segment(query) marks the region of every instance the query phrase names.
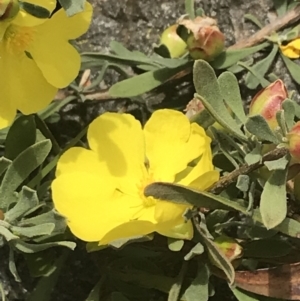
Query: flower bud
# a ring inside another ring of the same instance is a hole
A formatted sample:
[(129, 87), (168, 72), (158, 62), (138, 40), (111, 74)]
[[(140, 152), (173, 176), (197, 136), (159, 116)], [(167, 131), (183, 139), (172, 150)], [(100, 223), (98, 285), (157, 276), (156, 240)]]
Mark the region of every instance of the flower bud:
[[(242, 256), (243, 250), (241, 246), (232, 238), (225, 235), (222, 235), (216, 238), (215, 237), (214, 243), (217, 247), (234, 266), (235, 266), (235, 262), (238, 266), (239, 262), (236, 260)], [(214, 261), (212, 257), (209, 254), (209, 257), (214, 265), (220, 268), (221, 268), (218, 263)]]
[(274, 82), (268, 86), (257, 93), (252, 100), (250, 104), (249, 112), (249, 116), (258, 114), (262, 115), (267, 122), (271, 129), (274, 130), (278, 125), (276, 118), (276, 113), (282, 109), (282, 104), (285, 99), (288, 98), (288, 93), (284, 84), (282, 80), (279, 79)]
[(186, 42), (190, 55), (194, 59), (203, 59), (207, 61), (211, 61), (223, 51), (225, 38), (223, 34), (217, 26), (216, 20), (208, 17), (197, 17), (192, 20), (187, 19), (181, 20), (179, 24), (185, 26), (189, 33)]
[(8, 21), (14, 19), (17, 15), (20, 9), (19, 2), (18, 0), (0, 0), (0, 22), (3, 21)]
[(291, 129), (287, 135), (289, 152), (295, 161), (296, 162), (300, 162), (300, 121), (298, 121)]
[(177, 33), (176, 30), (178, 26), (176, 24), (169, 27), (165, 30), (161, 36), (160, 43), (164, 45), (168, 49), (171, 58), (178, 58), (187, 53), (187, 46), (186, 44)]

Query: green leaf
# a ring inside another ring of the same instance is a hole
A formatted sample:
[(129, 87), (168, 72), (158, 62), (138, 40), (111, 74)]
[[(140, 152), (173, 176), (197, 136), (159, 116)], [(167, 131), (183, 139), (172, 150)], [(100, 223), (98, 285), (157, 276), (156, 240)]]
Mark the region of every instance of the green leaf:
[(281, 53), (281, 56), (287, 68), (290, 73), (290, 74), (297, 84), (300, 84), (300, 65), (299, 65), (295, 63), (291, 60)]
[(201, 243), (197, 243), (184, 257), (184, 261), (185, 259), (186, 261), (190, 260), (196, 256), (200, 255), (204, 253), (204, 248), (202, 244)]
[(292, 246), (286, 241), (274, 238), (270, 238), (272, 239), (267, 239), (253, 240), (243, 245), (243, 256), (250, 258), (271, 258), (282, 257), (288, 255), (292, 249)]
[(187, 301), (194, 301), (199, 300), (204, 301), (208, 300), (209, 296), (209, 279), (210, 275), (208, 267), (205, 265), (200, 265), (200, 263), (198, 263), (198, 269), (196, 277), (192, 282), (188, 288), (186, 289), (182, 298)]
[[(235, 210), (240, 212), (246, 215), (249, 215), (248, 208), (235, 200), (231, 200), (221, 196), (213, 194), (209, 192), (197, 190), (180, 185), (167, 183), (161, 183), (157, 182), (147, 186), (144, 191), (145, 196), (151, 196), (155, 198), (176, 203), (188, 205), (189, 204), (200, 208), (202, 207), (212, 209), (218, 209)], [(275, 230), (279, 231), (289, 236), (294, 237), (298, 237), (300, 232), (300, 223), (293, 219), (285, 218), (283, 222), (276, 227)], [(261, 223), (263, 222), (261, 214), (258, 210), (254, 210), (252, 215), (253, 220)]]
[(33, 238), (39, 236), (43, 236), (47, 235), (47, 236), (51, 234), (55, 227), (56, 226), (52, 223), (47, 223), (43, 224), (29, 227), (25, 227), (11, 226), (10, 228), (13, 233), (14, 234), (20, 237), (31, 238)]
[(245, 13), (244, 18), (247, 21), (248, 20), (255, 24), (257, 27), (262, 28), (263, 28), (263, 26), (261, 22), (257, 19), (257, 17), (251, 14), (246, 14)]
[(84, 301), (101, 301), (99, 300), (100, 296), (100, 290), (102, 282), (103, 282), (101, 278), (96, 284), (89, 294), (86, 300)]
[(198, 124), (206, 130), (207, 129), (212, 125), (214, 124), (215, 120), (211, 115), (206, 109), (203, 109), (202, 111), (190, 117), (190, 121), (191, 123), (194, 122)]
[(38, 244), (33, 244), (27, 243), (19, 239), (15, 239), (10, 242), (10, 243), (13, 247), (24, 253), (33, 253), (43, 251), (50, 248), (59, 246), (66, 247), (72, 250), (77, 246), (74, 242), (64, 241), (53, 242)]
[(185, 0), (185, 12), (191, 20), (195, 19), (195, 13), (194, 4), (194, 0)]
[(49, 153), (51, 149), (51, 144), (50, 140), (44, 140), (33, 145), (28, 148), (21, 153), (12, 163), (8, 168), (5, 174), (0, 187), (0, 208), (6, 208), (10, 204), (16, 200), (14, 195), (15, 191), (18, 187), (30, 174), (34, 170), (43, 163)]
[(7, 228), (2, 226), (1, 224), (0, 227), (0, 235), (4, 237), (7, 242), (19, 239), (19, 237), (11, 233)]
[(0, 176), (2, 176), (2, 175), (10, 165), (11, 165), (12, 161), (4, 157), (1, 157), (0, 160)]
[(281, 223), (285, 219), (287, 212), (286, 182), (287, 175), (288, 169), (284, 170), (274, 170), (264, 187), (263, 191), (261, 195), (260, 206), (260, 211), (262, 218), (263, 223), (267, 229), (271, 229), (275, 227)]
[(207, 237), (203, 230), (199, 227), (196, 227), (201, 237), (201, 238), (207, 249), (209, 257), (213, 264), (217, 266), (218, 268), (222, 269), (226, 276), (230, 284), (233, 284), (234, 282), (235, 275), (235, 271), (230, 261), (229, 260), (225, 255), (222, 250), (220, 250), (216, 244), (211, 240)]
[(295, 114), (296, 114), (295, 102), (289, 99), (287, 99), (282, 103), (282, 107), (284, 111), (284, 117), (287, 127), (288, 131), (293, 127), (294, 123)]
[(290, 160), (285, 156), (276, 160), (270, 161), (265, 161), (264, 164), (270, 171), (277, 170), (285, 170), (286, 167)]
[(47, 301), (51, 300), (51, 293), (58, 280), (61, 270), (67, 258), (68, 254), (69, 253), (65, 252), (54, 262), (52, 273), (48, 274), (48, 275), (41, 278), (35, 287), (35, 289), (30, 294), (27, 298), (26, 301)]
[(4, 156), (11, 160), (15, 159), (19, 154), (30, 146), (34, 144), (36, 139), (36, 128), (34, 119), (34, 115), (22, 115), (16, 119), (10, 128), (8, 132), (7, 137), (5, 143), (5, 149)]
[(181, 250), (184, 245), (184, 240), (177, 239), (171, 238), (168, 237), (167, 244), (168, 242), (168, 248), (172, 251), (177, 252)]
[(83, 11), (84, 7), (86, 1), (84, 0), (59, 0), (60, 5), (62, 6), (68, 16), (69, 17)]
[(250, 183), (250, 179), (248, 175), (239, 175), (236, 185), (236, 187), (240, 190), (244, 192), (247, 192), (249, 189)]
[(49, 18), (51, 13), (45, 8), (41, 6), (33, 4), (29, 2), (27, 2), (19, 1), (20, 7), (22, 9), (28, 13), (29, 14), (37, 18), (45, 19)]
[(269, 46), (269, 42), (265, 42), (256, 46), (239, 50), (232, 50), (228, 49), (224, 52), (219, 55), (211, 64), (214, 69), (225, 69), (233, 65), (244, 58), (265, 48)]
[(274, 6), (276, 10), (278, 17), (280, 17), (287, 13), (287, 8), (288, 0), (273, 0)]
[(109, 89), (109, 94), (113, 97), (132, 97), (137, 96), (150, 91), (158, 87), (178, 73), (178, 71), (182, 69), (182, 67), (172, 69), (168, 68), (164, 68), (152, 71), (147, 72), (122, 81), (115, 84)]
[(196, 97), (200, 99), (205, 107), (212, 116), (226, 129), (242, 140), (245, 140), (246, 138), (235, 121), (230, 115), (224, 103), (223, 98), (219, 84), (217, 78), (213, 69), (206, 61), (202, 60), (197, 60), (194, 65), (193, 75), (194, 85), (197, 93)]
[[(278, 49), (278, 45), (274, 43), (272, 51), (270, 52), (268, 56), (261, 60), (251, 67), (251, 69), (252, 73), (248, 72), (245, 78), (245, 82), (246, 86), (250, 89), (256, 89), (259, 84), (263, 85), (264, 86), (269, 82), (264, 79), (265, 75), (269, 69), (277, 53)], [(255, 74), (257, 74), (260, 76), (255, 76)], [(260, 79), (263, 78), (263, 81)]]
[(262, 151), (262, 145), (258, 143), (257, 143), (254, 149), (249, 153), (245, 156), (245, 162), (249, 165), (255, 164), (256, 163), (260, 161), (262, 157), (261, 153)]
[(246, 120), (246, 116), (244, 110), (243, 103), (241, 97), (239, 86), (237, 79), (231, 72), (226, 71), (221, 74), (218, 79), (219, 87), (220, 85), (221, 94), (223, 97), (225, 101), (228, 106), (243, 124)]
[(252, 134), (256, 136), (259, 140), (264, 141), (268, 141), (277, 144), (279, 143), (278, 139), (270, 128), (266, 120), (260, 115), (252, 115), (254, 116), (249, 116), (248, 119), (245, 124), (246, 129)]
[(18, 196), (18, 200), (15, 206), (5, 213), (5, 218), (4, 220), (9, 223), (13, 223), (18, 219), (19, 219), (24, 216), (26, 212), (32, 208), (33, 208), (38, 205), (39, 201), (37, 197), (36, 191), (33, 190), (25, 186), (23, 186), (21, 191)]

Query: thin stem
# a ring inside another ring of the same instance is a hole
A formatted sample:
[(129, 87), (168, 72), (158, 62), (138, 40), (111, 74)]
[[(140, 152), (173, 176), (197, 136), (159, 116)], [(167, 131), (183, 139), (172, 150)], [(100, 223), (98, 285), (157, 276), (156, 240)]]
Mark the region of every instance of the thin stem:
[(42, 120), (38, 114), (35, 114), (35, 121), (38, 128), (44, 136), (50, 140), (52, 144), (52, 148), (55, 153), (55, 154), (59, 154), (61, 151), (61, 149), (52, 133), (49, 129), (47, 125), (44, 121), (43, 118)]

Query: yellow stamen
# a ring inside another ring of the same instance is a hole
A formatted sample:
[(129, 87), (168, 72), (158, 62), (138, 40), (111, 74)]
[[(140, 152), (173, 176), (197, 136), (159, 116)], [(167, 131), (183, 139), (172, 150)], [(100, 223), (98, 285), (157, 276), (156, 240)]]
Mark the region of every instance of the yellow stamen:
[(11, 54), (17, 54), (15, 55), (22, 53), (28, 49), (28, 45), (34, 40), (34, 35), (35, 33), (33, 28), (31, 27), (22, 27), (14, 25), (10, 25), (7, 29), (4, 36), (4, 41), (7, 51)]

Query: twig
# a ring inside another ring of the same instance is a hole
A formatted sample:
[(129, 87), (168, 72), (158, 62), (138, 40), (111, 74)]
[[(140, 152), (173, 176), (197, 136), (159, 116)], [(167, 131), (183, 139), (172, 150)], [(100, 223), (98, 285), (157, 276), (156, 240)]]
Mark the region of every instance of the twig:
[(235, 182), (240, 175), (246, 175), (263, 166), (265, 161), (273, 161), (285, 156), (285, 155), (289, 153), (287, 148), (278, 148), (276, 149), (271, 151), (266, 154), (262, 157), (261, 161), (258, 162), (250, 165), (246, 164), (243, 165), (239, 168), (233, 171), (225, 176), (221, 177), (219, 181), (214, 184), (209, 190), (209, 192), (216, 194), (220, 193), (225, 189), (232, 183)]
[(300, 5), (297, 5), (296, 7), (289, 11), (283, 16), (279, 18), (278, 18), (273, 22), (267, 25), (250, 37), (243, 39), (239, 41), (235, 44), (229, 47), (229, 49), (235, 49), (235, 50), (253, 46), (264, 40), (270, 35), (275, 32), (283, 28), (292, 23), (294, 23), (300, 19)]

